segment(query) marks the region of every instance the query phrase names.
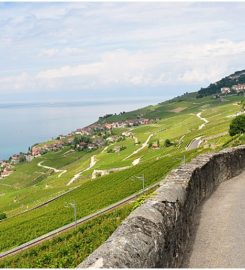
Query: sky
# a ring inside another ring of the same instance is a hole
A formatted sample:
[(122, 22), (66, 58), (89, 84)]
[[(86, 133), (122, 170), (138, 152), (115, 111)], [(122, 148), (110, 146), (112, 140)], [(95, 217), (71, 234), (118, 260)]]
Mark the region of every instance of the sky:
[(0, 103), (32, 101), (51, 101), (105, 99), (164, 97), (176, 96), (185, 92), (195, 91), (206, 86), (235, 71), (245, 69), (245, 15), (245, 3), (240, 2), (217, 2), (181, 2), (177, 3), (163, 2), (86, 2), (60, 3), (56, 2), (28, 3), (0, 3)]

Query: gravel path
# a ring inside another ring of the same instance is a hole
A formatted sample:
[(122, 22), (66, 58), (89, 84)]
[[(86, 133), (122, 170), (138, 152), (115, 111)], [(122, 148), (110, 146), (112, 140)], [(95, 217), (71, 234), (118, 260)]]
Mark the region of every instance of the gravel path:
[(91, 157), (90, 165), (85, 169), (74, 175), (74, 177), (68, 182), (66, 186), (68, 186), (72, 184), (74, 182), (81, 176), (83, 172), (87, 171), (93, 167), (96, 163), (97, 161), (96, 162), (96, 157), (95, 155)]
[(154, 134), (150, 134), (146, 141), (144, 142), (140, 148), (136, 150), (128, 156), (125, 158), (123, 159), (125, 160), (136, 154), (142, 150), (146, 147), (147, 147), (148, 143), (153, 135)]
[(184, 263), (183, 267), (196, 268), (238, 268), (245, 267), (245, 171), (241, 174), (228, 181), (221, 183), (217, 190), (213, 193), (209, 199), (204, 202), (200, 209), (195, 238), (193, 241), (191, 250), (189, 252), (187, 261)]
[(208, 122), (209, 124), (209, 121), (205, 118), (201, 117), (201, 112), (200, 112), (197, 114), (195, 115), (201, 120), (205, 122), (199, 126), (199, 130), (203, 129)]
[(50, 169), (54, 171), (56, 173), (60, 173), (58, 176), (59, 179), (63, 174), (67, 172), (67, 170), (60, 170), (49, 166), (43, 165), (41, 164), (45, 161), (42, 161), (37, 164), (38, 166), (46, 169)]

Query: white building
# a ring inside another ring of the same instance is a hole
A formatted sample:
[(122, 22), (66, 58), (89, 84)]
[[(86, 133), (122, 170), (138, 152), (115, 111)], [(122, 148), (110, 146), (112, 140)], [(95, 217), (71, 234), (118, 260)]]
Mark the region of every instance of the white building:
[(245, 84), (237, 84), (239, 85), (234, 85), (233, 84), (232, 89), (238, 93), (241, 92), (245, 91)]
[(229, 87), (224, 87), (222, 88), (221, 89), (221, 93), (224, 94), (229, 94), (231, 91)]

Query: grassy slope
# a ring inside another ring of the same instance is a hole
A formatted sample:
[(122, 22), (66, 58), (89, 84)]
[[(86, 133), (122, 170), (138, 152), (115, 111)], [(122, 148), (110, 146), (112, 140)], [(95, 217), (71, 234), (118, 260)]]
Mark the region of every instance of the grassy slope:
[[(177, 146), (167, 148), (163, 146), (159, 150), (155, 150), (146, 148), (126, 161), (121, 161), (129, 154), (141, 146), (135, 146), (131, 138), (116, 144), (121, 145), (126, 145), (127, 149), (117, 154), (97, 151), (98, 162), (92, 170), (86, 172), (76, 184), (82, 186), (49, 205), (10, 219), (0, 223), (0, 228), (1, 232), (0, 239), (0, 250), (4, 250), (20, 244), (49, 231), (72, 221), (72, 215), (71, 210), (64, 208), (64, 202), (74, 200), (78, 203), (78, 216), (82, 217), (103, 207), (119, 200), (139, 190), (142, 186), (139, 182), (130, 180), (132, 176), (145, 173), (148, 185), (163, 178), (173, 167), (179, 164), (184, 154), (189, 158), (198, 154), (203, 151), (211, 151), (209, 144), (219, 148), (226, 142), (228, 146), (233, 142), (227, 143), (231, 138), (227, 135), (207, 141), (208, 147), (197, 151), (189, 152), (185, 152), (185, 146), (194, 138), (198, 136), (209, 136), (227, 131), (231, 118), (227, 118), (228, 115), (233, 114), (239, 110), (238, 105), (232, 105), (240, 99), (237, 97), (229, 97), (226, 102), (222, 103), (210, 98), (206, 98), (197, 100), (191, 97), (185, 98), (181, 101), (165, 102), (156, 106), (144, 109), (146, 114), (156, 115), (162, 119), (155, 124), (133, 128), (132, 131), (141, 142), (145, 141), (149, 134), (154, 133), (153, 142), (159, 139), (162, 146), (165, 138), (168, 138), (177, 143), (182, 136), (183, 142)], [(38, 189), (43, 191), (39, 193), (42, 200), (46, 195), (46, 185), (63, 190), (65, 189), (64, 185), (71, 176), (89, 164), (89, 157), (95, 153), (87, 154), (76, 159), (78, 154), (74, 152), (74, 157), (70, 157), (71, 162), (66, 165), (66, 159), (61, 157), (53, 153), (41, 157), (46, 159), (44, 164), (51, 165), (64, 169), (68, 169), (68, 173), (57, 179), (57, 174), (53, 174), (47, 177), (37, 184), (30, 186), (31, 191), (37, 190), (30, 196), (33, 200), (37, 200)], [(131, 169), (99, 178), (94, 181), (88, 181), (94, 168), (99, 169), (110, 168), (128, 165), (137, 157), (142, 157), (142, 163)], [(202, 110), (202, 116), (207, 118), (210, 121), (203, 130), (198, 130), (198, 126), (203, 122), (194, 115)], [(123, 117), (131, 117), (134, 113), (123, 114)], [(34, 163), (28, 166), (34, 166), (39, 161), (35, 159)], [(30, 202), (27, 200), (19, 200), (24, 204)], [(28, 190), (20, 189), (24, 194)], [(3, 195), (0, 200), (5, 201)], [(171, 112), (176, 109), (180, 112)], [(166, 115), (172, 116), (166, 118)], [(12, 194), (17, 191), (12, 191)]]
[[(64, 154), (67, 150), (67, 148), (58, 152), (48, 153), (36, 159), (29, 163), (18, 164), (15, 168), (15, 171), (8, 177), (0, 181), (0, 212), (5, 211), (10, 216), (26, 210), (68, 190), (68, 188), (65, 184), (74, 176), (74, 174), (87, 167), (90, 161), (91, 153), (75, 152), (69, 154), (64, 157)], [(53, 173), (53, 171), (36, 166), (40, 161), (44, 161), (43, 164), (49, 166), (57, 168), (67, 169), (68, 172), (64, 174), (59, 178), (57, 173)]]
[(129, 214), (134, 204), (130, 204), (96, 218), (81, 225), (78, 228), (62, 234), (55, 238), (14, 256), (9, 257), (0, 261), (0, 268), (70, 268), (74, 268), (107, 239), (120, 224), (125, 217)]

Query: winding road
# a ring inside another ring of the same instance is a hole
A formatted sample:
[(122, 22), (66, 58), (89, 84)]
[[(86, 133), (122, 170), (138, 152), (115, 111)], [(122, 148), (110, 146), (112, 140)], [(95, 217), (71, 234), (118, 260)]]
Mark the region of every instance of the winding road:
[(67, 170), (61, 170), (51, 167), (44, 165), (41, 164), (45, 161), (42, 161), (37, 164), (38, 166), (43, 168), (52, 170), (56, 173), (60, 173), (58, 176), (59, 179), (63, 174), (67, 172)]
[(95, 165), (97, 161), (96, 162), (96, 157), (95, 155), (91, 157), (90, 165), (85, 169), (74, 175), (74, 177), (68, 182), (66, 186), (68, 186), (74, 182), (80, 177), (83, 172), (87, 171), (93, 167)]
[[(198, 138), (194, 138), (186, 148), (188, 150), (192, 150), (197, 148), (201, 145), (202, 141), (202, 137), (196, 137)], [(207, 123), (209, 123), (209, 122), (205, 117), (204, 119), (201, 115), (202, 112), (197, 113), (196, 116), (201, 120), (205, 122), (199, 126), (198, 129), (200, 130), (204, 128)]]
[(135, 150), (135, 151), (125, 158), (123, 159), (125, 160), (136, 154), (145, 148), (148, 144), (148, 143), (153, 135), (154, 134), (150, 134), (146, 141), (145, 141), (139, 149)]
[(197, 114), (195, 115), (201, 120), (205, 122), (199, 126), (199, 130), (203, 129), (208, 122), (209, 124), (209, 122), (205, 117), (204, 119), (201, 115), (202, 112), (200, 112)]
[(245, 171), (240, 175), (220, 184), (214, 193), (204, 202), (199, 211), (199, 217), (196, 226), (196, 233), (189, 251), (186, 262), (184, 262), (183, 267), (196, 268), (240, 268), (245, 267), (245, 186)]
[(107, 175), (111, 173), (122, 171), (130, 168), (139, 164), (141, 159), (141, 158), (142, 157), (138, 158), (132, 161), (132, 165), (121, 167), (108, 169), (102, 170), (94, 170), (92, 174), (92, 179), (96, 179), (99, 176), (103, 176)]
[(185, 148), (188, 150), (192, 150), (198, 148), (202, 142), (202, 141), (201, 137), (196, 137), (198, 138), (193, 139), (190, 144)]

